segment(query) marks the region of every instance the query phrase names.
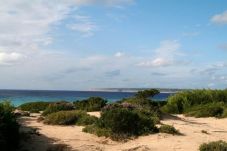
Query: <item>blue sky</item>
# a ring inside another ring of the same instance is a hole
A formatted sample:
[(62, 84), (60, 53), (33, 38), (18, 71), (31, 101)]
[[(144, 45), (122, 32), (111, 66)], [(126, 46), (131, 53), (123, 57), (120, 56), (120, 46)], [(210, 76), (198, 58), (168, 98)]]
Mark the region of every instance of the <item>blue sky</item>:
[(0, 71), (1, 75), (0, 82), (0, 89), (45, 89), (84, 90), (96, 88), (125, 87), (137, 87), (141, 88), (148, 87), (173, 88), (227, 88), (227, 0), (221, 0), (217, 1), (209, 0), (204, 1), (192, 0), (150, 0), (52, 0), (48, 1), (42, 0), (21, 0), (17, 1), (13, 0), (0, 0), (2, 5), (0, 7)]

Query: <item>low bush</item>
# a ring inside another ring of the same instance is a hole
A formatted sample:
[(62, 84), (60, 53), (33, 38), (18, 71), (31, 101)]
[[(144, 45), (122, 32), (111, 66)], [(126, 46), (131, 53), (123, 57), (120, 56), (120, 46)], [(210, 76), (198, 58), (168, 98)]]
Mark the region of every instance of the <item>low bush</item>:
[(161, 125), (159, 129), (159, 132), (162, 133), (166, 133), (175, 135), (176, 134), (180, 134), (178, 130), (176, 130), (173, 126), (167, 125)]
[(94, 134), (98, 136), (99, 137), (103, 136), (107, 137), (111, 137), (112, 135), (112, 131), (109, 129), (105, 128), (101, 128), (97, 126), (94, 124), (93, 125), (89, 125), (84, 128), (83, 127), (83, 132)]
[(157, 128), (155, 126), (153, 119), (149, 116), (137, 110), (124, 108), (113, 108), (106, 110), (101, 113), (101, 116), (95, 124), (95, 125), (87, 127), (83, 130), (86, 132), (92, 133), (101, 136), (107, 136), (112, 138), (113, 139), (117, 140), (134, 136), (144, 135), (149, 134), (155, 132), (157, 132)]
[(55, 125), (76, 125), (74, 124), (83, 125), (89, 125), (94, 123), (95, 121), (96, 123), (97, 118), (89, 115), (86, 112), (82, 111), (61, 111), (53, 113), (52, 113), (46, 116), (44, 120), (45, 125), (46, 124)]
[[(148, 90), (140, 91), (136, 93), (134, 97), (126, 98), (121, 100), (117, 102), (119, 105), (124, 107), (124, 108), (140, 110), (138, 111), (143, 112), (145, 111), (145, 113), (154, 118), (156, 122), (154, 123), (158, 123), (160, 118), (161, 118), (161, 114), (160, 107), (167, 103), (164, 101), (160, 102), (154, 101), (152, 101), (152, 98), (153, 96), (158, 94), (159, 92), (158, 90), (154, 89), (150, 89)], [(116, 108), (116, 105), (115, 106)]]
[(19, 106), (18, 108), (23, 111), (28, 111), (32, 113), (38, 113), (39, 111), (43, 111), (49, 106), (50, 102), (28, 102), (30, 103), (25, 103)]
[(79, 118), (78, 119), (76, 123), (78, 125), (83, 125), (81, 126), (86, 125), (91, 125), (95, 123), (96, 121), (97, 123), (98, 118), (94, 116), (91, 116), (87, 114), (85, 115), (84, 115)]
[(57, 102), (50, 104), (49, 105), (44, 111), (42, 114), (43, 116), (47, 116), (46, 115), (60, 111), (66, 111), (73, 110), (75, 109), (73, 104), (68, 102), (62, 101), (61, 102)]
[(140, 135), (146, 133), (150, 133), (154, 128), (154, 124), (152, 120), (146, 116), (141, 115), (134, 111), (131, 111), (127, 109), (114, 109), (112, 110), (106, 111), (103, 113), (102, 114), (100, 119), (102, 123), (101, 122), (101, 127), (108, 128), (110, 128), (111, 129), (113, 133), (124, 133), (134, 135)]
[(84, 110), (89, 112), (94, 111), (99, 111), (106, 105), (107, 101), (108, 100), (105, 100), (99, 97), (91, 97), (85, 100), (77, 101), (74, 102), (74, 104), (76, 109), (80, 110)]
[(224, 110), (223, 105), (223, 103), (213, 103), (209, 104), (201, 105), (193, 107), (188, 111), (186, 112), (186, 116), (193, 116), (198, 118), (201, 117), (222, 117), (223, 115)]
[(4, 102), (0, 103), (0, 150), (12, 151), (16, 149), (18, 145), (19, 141), (19, 124), (17, 123), (15, 115), (12, 113), (13, 109), (13, 108), (9, 102)]
[(225, 109), (227, 105), (227, 90), (209, 90), (203, 89), (205, 90), (195, 90), (187, 91), (176, 93), (177, 94), (171, 96), (167, 99), (167, 103), (166, 105), (162, 107), (162, 111), (164, 112), (176, 114), (187, 114), (188, 116), (203, 117), (222, 117), (226, 116), (225, 113)]
[(223, 118), (227, 118), (227, 107), (225, 107), (225, 108), (222, 115)]
[(217, 141), (215, 142), (205, 143), (200, 146), (199, 150), (202, 151), (227, 151), (227, 142), (221, 141)]

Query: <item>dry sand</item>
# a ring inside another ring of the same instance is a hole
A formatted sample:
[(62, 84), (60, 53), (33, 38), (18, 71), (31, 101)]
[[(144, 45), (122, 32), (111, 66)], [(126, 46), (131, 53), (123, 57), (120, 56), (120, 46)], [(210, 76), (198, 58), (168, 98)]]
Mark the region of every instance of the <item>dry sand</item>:
[[(79, 126), (52, 126), (37, 122), (37, 115), (33, 117), (23, 117), (19, 120), (21, 124), (27, 127), (37, 128), (37, 131), (42, 135), (34, 135), (30, 138), (25, 143), (27, 150), (38, 151), (45, 151), (50, 144), (66, 144), (70, 146), (73, 150), (86, 151), (96, 151), (94, 150), (103, 151), (164, 151), (197, 151), (201, 143), (212, 141), (223, 140), (227, 141), (227, 119), (203, 118), (183, 117), (185, 116), (180, 115), (168, 117), (169, 118), (162, 121), (162, 123), (172, 125), (184, 135), (177, 136), (166, 134), (154, 134), (146, 136), (142, 136), (136, 139), (125, 142), (115, 142), (103, 137), (96, 137), (95, 135), (89, 134), (82, 132), (83, 127)], [(99, 112), (88, 113), (92, 115), (100, 116)], [(208, 132), (208, 135), (200, 131), (204, 130)], [(28, 128), (22, 128), (22, 131), (28, 130)]]

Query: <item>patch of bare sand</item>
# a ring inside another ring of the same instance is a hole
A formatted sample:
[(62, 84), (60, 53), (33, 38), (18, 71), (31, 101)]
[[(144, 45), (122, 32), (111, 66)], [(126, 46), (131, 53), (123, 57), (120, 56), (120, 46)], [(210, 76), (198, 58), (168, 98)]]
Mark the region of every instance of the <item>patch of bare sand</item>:
[[(221, 140), (227, 140), (227, 119), (201, 118), (185, 117), (181, 115), (176, 115), (162, 121), (162, 123), (172, 125), (184, 135), (176, 136), (165, 134), (154, 134), (146, 136), (142, 136), (134, 140), (131, 140), (127, 142), (115, 142), (105, 138), (101, 137), (96, 137), (95, 135), (89, 134), (82, 132), (83, 127), (77, 126), (57, 126), (45, 125), (36, 121), (37, 117), (23, 117), (20, 121), (23, 125), (29, 127), (38, 128), (38, 132), (43, 136), (50, 139), (55, 143), (66, 144), (72, 147), (73, 150), (85, 151), (150, 151), (148, 150), (157, 151), (198, 151), (199, 145), (205, 142)], [(42, 142), (39, 144), (45, 144), (45, 140), (41, 140), (44, 138), (36, 139), (40, 137), (37, 136), (34, 140), (31, 141), (30, 145), (34, 144), (37, 146), (31, 151), (41, 151), (37, 142)], [(101, 116), (98, 112), (88, 114), (92, 115)], [(202, 133), (201, 130), (207, 131), (208, 134)]]

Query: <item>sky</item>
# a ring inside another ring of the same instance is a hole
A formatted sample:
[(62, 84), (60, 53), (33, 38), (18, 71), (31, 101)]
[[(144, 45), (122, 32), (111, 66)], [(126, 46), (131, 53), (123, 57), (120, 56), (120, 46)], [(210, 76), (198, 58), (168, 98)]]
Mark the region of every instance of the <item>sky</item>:
[(88, 90), (96, 88), (203, 88), (222, 89), (227, 88), (227, 0), (221, 0), (216, 1), (212, 0), (201, 1), (195, 0), (75, 0), (0, 0), (0, 89), (31, 89), (54, 90)]

